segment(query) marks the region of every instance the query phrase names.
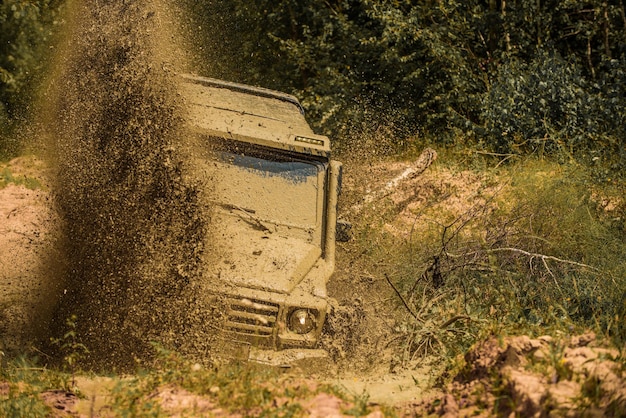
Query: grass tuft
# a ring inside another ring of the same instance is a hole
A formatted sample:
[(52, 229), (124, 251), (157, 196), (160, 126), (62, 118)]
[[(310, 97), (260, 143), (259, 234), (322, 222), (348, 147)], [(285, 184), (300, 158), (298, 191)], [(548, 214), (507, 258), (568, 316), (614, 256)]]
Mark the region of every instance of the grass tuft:
[(42, 185), (38, 179), (31, 177), (23, 175), (17, 176), (13, 175), (12, 171), (8, 167), (0, 168), (0, 189), (5, 187), (9, 184), (22, 185), (29, 189), (34, 190), (42, 188)]

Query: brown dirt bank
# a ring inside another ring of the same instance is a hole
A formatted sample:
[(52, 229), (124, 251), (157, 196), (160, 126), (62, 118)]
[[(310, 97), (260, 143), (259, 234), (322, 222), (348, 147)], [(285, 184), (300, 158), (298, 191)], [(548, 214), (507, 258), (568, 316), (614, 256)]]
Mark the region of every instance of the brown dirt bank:
[[(59, 257), (55, 256), (55, 241), (58, 237), (59, 224), (51, 207), (49, 193), (42, 188), (44, 167), (41, 161), (31, 157), (22, 157), (0, 166), (0, 242), (0, 350), (14, 351), (28, 346), (40, 337), (46, 338), (47, 324), (62, 289), (62, 284), (58, 282), (58, 269), (61, 265)], [(31, 190), (26, 185), (37, 188)]]

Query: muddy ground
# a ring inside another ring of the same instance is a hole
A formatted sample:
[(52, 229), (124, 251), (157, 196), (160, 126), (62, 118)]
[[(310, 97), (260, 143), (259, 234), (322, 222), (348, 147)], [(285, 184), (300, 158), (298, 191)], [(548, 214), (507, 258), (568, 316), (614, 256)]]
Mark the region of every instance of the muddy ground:
[[(329, 293), (336, 301), (322, 345), (331, 353), (332, 363), (328, 371), (292, 370), (286, 374), (285, 384), (305, 384), (314, 387), (322, 383), (331, 383), (356, 396), (366, 396), (373, 417), (385, 415), (379, 405), (389, 405), (398, 416), (617, 416), (626, 416), (626, 372), (622, 353), (608, 348), (593, 334), (531, 338), (526, 336), (504, 337), (493, 335), (475, 345), (460, 361), (461, 365), (449, 377), (441, 366), (428, 361), (406, 367), (394, 366), (393, 326), (398, 314), (398, 303), (388, 284), (358, 266), (348, 244), (339, 247), (339, 270), (329, 284)], [(59, 283), (50, 283), (45, 264), (52, 262), (49, 256), (43, 257), (53, 246), (57, 224), (46, 187), (43, 163), (33, 158), (19, 158), (6, 165), (14, 180), (0, 189), (0, 340), (5, 351), (18, 347), (27, 347), (39, 337), (45, 336), (45, 320), (57, 295), (64, 293)], [(453, 189), (463, 191), (449, 196), (447, 209), (463, 207), (477, 195), (472, 189), (480, 181), (475, 173), (453, 173), (446, 169), (436, 168), (426, 172), (392, 197), (406, 206), (393, 221), (383, 226), (399, 236), (410, 233), (415, 223), (409, 209), (425, 203), (424, 196), (435, 194), (440, 196)], [(107, 416), (107, 383), (100, 379), (81, 379), (77, 382), (84, 399), (62, 390), (47, 392), (41, 395), (59, 416)], [(151, 395), (170, 416), (180, 416), (190, 413), (206, 416), (232, 416), (210, 397), (198, 395), (167, 385)], [(299, 400), (305, 416), (343, 416), (353, 405), (330, 394), (320, 394), (314, 398)], [(381, 179), (366, 186), (356, 184), (348, 166), (346, 183), (356, 190), (364, 187), (377, 188), (406, 168), (409, 163), (392, 162), (369, 166), (373, 178)], [(25, 184), (28, 178), (39, 180), (29, 188)], [(5, 396), (3, 387), (0, 383), (0, 397)]]

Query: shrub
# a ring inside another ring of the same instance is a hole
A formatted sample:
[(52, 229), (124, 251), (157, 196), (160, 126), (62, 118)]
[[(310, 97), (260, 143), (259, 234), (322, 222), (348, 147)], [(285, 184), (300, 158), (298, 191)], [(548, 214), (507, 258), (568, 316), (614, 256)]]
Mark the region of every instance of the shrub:
[(593, 118), (596, 102), (590, 92), (586, 81), (575, 64), (566, 62), (557, 52), (540, 51), (535, 59), (528, 64), (513, 58), (506, 64), (501, 66), (489, 92), (485, 97), (482, 113), (490, 139), (497, 152), (509, 153), (513, 151), (525, 153), (538, 151), (543, 154), (554, 154), (561, 151), (569, 155), (577, 148), (587, 146), (590, 136), (598, 132), (598, 120)]
[[(377, 242), (380, 248), (369, 248), (370, 265), (379, 266), (376, 274), (385, 275), (397, 295), (398, 306), (405, 311), (404, 318), (397, 323), (396, 331), (405, 338), (401, 361), (414, 361), (424, 356), (460, 353), (490, 328), (503, 333), (550, 333), (558, 330), (569, 333), (576, 329), (590, 327), (619, 342), (626, 341), (623, 324), (625, 309), (623, 299), (626, 289), (626, 264), (622, 255), (626, 253), (624, 232), (615, 228), (597, 203), (603, 190), (575, 166), (568, 167), (537, 161), (512, 166), (498, 176), (498, 182), (510, 184), (495, 192), (484, 189), (468, 203), (464, 212), (454, 214), (450, 208), (435, 199), (417, 215), (420, 224), (431, 218), (428, 228), (421, 227), (414, 237), (404, 240), (368, 227), (366, 245)], [(392, 208), (387, 217), (396, 212)]]

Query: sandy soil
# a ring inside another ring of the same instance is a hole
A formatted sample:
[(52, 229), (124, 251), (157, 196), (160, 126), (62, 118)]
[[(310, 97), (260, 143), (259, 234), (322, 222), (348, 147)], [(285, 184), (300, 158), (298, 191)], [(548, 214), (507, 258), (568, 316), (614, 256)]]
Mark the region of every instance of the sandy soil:
[[(56, 282), (55, 268), (60, 267), (59, 258), (54, 256), (55, 240), (58, 235), (54, 232), (59, 222), (54, 218), (49, 195), (42, 187), (42, 162), (29, 157), (16, 159), (0, 169), (10, 172), (14, 181), (0, 189), (0, 348), (9, 351), (19, 348), (28, 347), (31, 342), (41, 336), (41, 332), (46, 330), (47, 319), (55, 305), (56, 296), (61, 289), (60, 283)], [(33, 190), (21, 184), (34, 179), (33, 175), (40, 175), (39, 187)]]

